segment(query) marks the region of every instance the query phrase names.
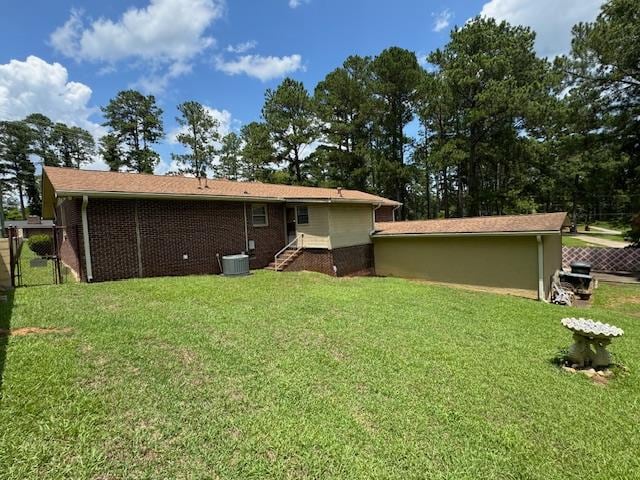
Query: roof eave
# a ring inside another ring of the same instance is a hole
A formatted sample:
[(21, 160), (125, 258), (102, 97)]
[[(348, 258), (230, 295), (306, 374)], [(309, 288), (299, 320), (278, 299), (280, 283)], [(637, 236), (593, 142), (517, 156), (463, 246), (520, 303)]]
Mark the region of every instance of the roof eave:
[(92, 198), (130, 198), (153, 199), (193, 200), (212, 200), (235, 201), (250, 201), (280, 203), (286, 200), (282, 198), (268, 197), (244, 196), (214, 195), (198, 194), (180, 194), (125, 192), (92, 191), (78, 190), (57, 190), (55, 194), (59, 197), (81, 197), (86, 196)]
[(231, 195), (187, 194), (157, 193), (121, 192), (93, 191), (88, 190), (56, 190), (56, 197), (80, 197), (87, 196), (91, 198), (133, 198), (156, 199), (191, 200), (247, 201), (270, 203), (282, 203), (286, 202), (293, 203), (341, 203), (370, 205), (385, 204), (376, 200), (344, 199), (324, 198), (294, 198), (282, 197), (244, 196)]

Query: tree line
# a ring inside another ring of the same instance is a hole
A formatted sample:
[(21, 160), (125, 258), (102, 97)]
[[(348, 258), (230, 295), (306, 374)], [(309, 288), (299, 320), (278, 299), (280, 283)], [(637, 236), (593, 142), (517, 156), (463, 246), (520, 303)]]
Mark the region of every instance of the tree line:
[[(239, 131), (221, 135), (219, 123), (209, 109), (192, 100), (177, 106), (178, 139), (185, 151), (171, 155), (177, 167), (171, 174), (213, 175), (231, 179), (351, 188), (371, 192), (403, 202), (401, 217), (410, 219), (570, 210), (575, 220), (610, 219), (620, 215), (629, 217), (640, 208), (640, 50), (633, 38), (640, 38), (640, 0), (611, 0), (603, 5), (596, 20), (574, 26), (571, 53), (552, 61), (538, 56), (534, 50), (535, 33), (530, 28), (478, 17), (451, 31), (448, 43), (427, 55), (424, 67), (414, 53), (395, 46), (373, 57), (351, 56), (309, 91), (303, 83), (287, 77), (277, 88), (267, 90), (260, 120), (244, 125)], [(91, 160), (95, 146), (86, 131), (73, 127), (59, 128), (37, 113), (20, 122), (0, 123), (0, 151), (5, 183), (16, 187), (34, 205), (38, 200), (29, 159), (37, 156), (44, 165), (82, 166)], [(154, 97), (131, 90), (118, 93), (102, 110), (109, 133), (100, 139), (98, 153), (111, 169), (151, 173), (161, 158), (153, 148), (165, 135), (161, 113)]]

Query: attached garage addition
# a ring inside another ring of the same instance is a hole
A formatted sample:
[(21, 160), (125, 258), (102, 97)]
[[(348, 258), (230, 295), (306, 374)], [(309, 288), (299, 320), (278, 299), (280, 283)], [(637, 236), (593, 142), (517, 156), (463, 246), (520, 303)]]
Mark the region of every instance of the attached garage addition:
[(376, 275), (421, 279), (442, 283), (462, 285), (490, 289), (532, 298), (548, 299), (552, 275), (562, 267), (561, 231), (567, 220), (566, 213), (543, 214), (400, 222), (378, 223), (373, 237)]

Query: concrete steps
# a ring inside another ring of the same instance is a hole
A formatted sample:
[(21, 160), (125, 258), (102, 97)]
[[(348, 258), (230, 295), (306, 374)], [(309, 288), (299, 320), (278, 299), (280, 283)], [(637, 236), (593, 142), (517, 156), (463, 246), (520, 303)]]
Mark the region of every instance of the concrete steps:
[(283, 271), (288, 266), (301, 254), (301, 250), (292, 249), (288, 249), (281, 253), (278, 259), (278, 265), (277, 270), (275, 266), (275, 261), (272, 262), (264, 269), (269, 270), (278, 271)]

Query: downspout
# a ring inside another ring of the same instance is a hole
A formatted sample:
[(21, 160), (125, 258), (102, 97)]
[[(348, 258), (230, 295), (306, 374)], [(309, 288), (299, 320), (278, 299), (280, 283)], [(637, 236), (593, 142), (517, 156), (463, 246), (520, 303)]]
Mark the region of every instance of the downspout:
[(87, 213), (88, 196), (84, 195), (83, 197), (81, 209), (82, 224), (85, 261), (87, 280), (89, 283), (93, 280), (89, 236), (88, 226)]
[(537, 245), (538, 272), (538, 300), (546, 302), (544, 286), (544, 250), (542, 236), (540, 235), (536, 235)]
[(380, 203), (373, 209), (372, 214), (372, 228), (370, 232), (370, 236), (371, 235), (375, 232), (375, 225), (376, 219), (375, 221), (376, 212), (378, 209), (382, 207), (382, 203)]
[(246, 206), (246, 202), (243, 202), (244, 219), (244, 223), (245, 243), (245, 253), (248, 254), (249, 252), (249, 245), (248, 232), (247, 217)]
[(135, 211), (134, 209), (135, 215), (134, 217), (135, 221), (135, 226), (136, 240), (138, 267), (138, 274), (139, 278), (143, 278), (143, 268), (141, 248), (141, 238), (139, 222), (139, 218), (138, 207), (139, 202), (137, 199), (135, 202)]
[(398, 210), (403, 205), (397, 205), (392, 211), (392, 221), (395, 222), (396, 220), (395, 214), (396, 210)]

